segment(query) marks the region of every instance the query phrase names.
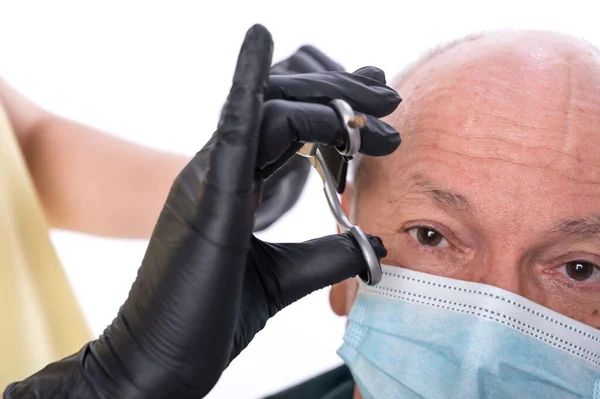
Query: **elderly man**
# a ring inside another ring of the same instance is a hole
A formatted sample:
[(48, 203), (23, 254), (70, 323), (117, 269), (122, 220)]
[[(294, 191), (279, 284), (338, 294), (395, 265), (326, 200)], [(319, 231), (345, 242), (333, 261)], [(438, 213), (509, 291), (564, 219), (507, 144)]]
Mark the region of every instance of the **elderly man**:
[(340, 353), (346, 365), (271, 398), (488, 398), (600, 398), (600, 263), (600, 141), (595, 132), (600, 124), (600, 53), (584, 41), (551, 32), (525, 31), (490, 33), (468, 37), (437, 50), (408, 69), (394, 85), (405, 101), (387, 120), (403, 134), (403, 144), (390, 157), (361, 159), (354, 183), (343, 195), (347, 212), (366, 231), (381, 237), (388, 250), (382, 285), (375, 287), (360, 286), (356, 279), (347, 280), (332, 287), (331, 305), (337, 315), (350, 315), (348, 329)]
[[(385, 75), (376, 68), (364, 68), (353, 73), (317, 73), (280, 79), (268, 77), (273, 42), (267, 29), (257, 25), (249, 30), (241, 50), (231, 91), (215, 135), (178, 176), (163, 208), (129, 298), (104, 334), (79, 352), (8, 388), (6, 398), (39, 397), (69, 397), (136, 398), (159, 397), (196, 398), (208, 393), (224, 369), (277, 312), (316, 289), (333, 284), (332, 304), (335, 311), (350, 318), (340, 355), (348, 365), (274, 397), (285, 398), (600, 398), (600, 333), (598, 329), (598, 218), (595, 147), (587, 139), (598, 117), (594, 107), (600, 75), (597, 52), (579, 40), (544, 32), (496, 33), (459, 41), (417, 64), (395, 85), (407, 100), (402, 110), (394, 113), (401, 98), (385, 84)], [(303, 142), (344, 146), (343, 128), (328, 102), (341, 96), (366, 117), (361, 153), (370, 156), (391, 155), (400, 142), (397, 130), (377, 119), (392, 114), (389, 121), (405, 135), (405, 144), (386, 160), (362, 159), (354, 191), (349, 188), (344, 198), (347, 209), (364, 229), (384, 238), (388, 252), (377, 237), (368, 238), (378, 258), (387, 258), (382, 281), (374, 287), (346, 279), (363, 273), (366, 266), (352, 234), (336, 235), (298, 244), (269, 244), (252, 236), (259, 189), (275, 165), (283, 165)]]

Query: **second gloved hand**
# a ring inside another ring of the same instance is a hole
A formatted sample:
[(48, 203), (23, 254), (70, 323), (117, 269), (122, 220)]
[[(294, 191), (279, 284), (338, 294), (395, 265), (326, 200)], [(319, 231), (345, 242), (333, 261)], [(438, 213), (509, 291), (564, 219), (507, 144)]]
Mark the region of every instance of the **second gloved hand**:
[[(262, 194), (261, 203), (257, 213), (254, 228), (255, 232), (261, 231), (269, 227), (291, 208), (297, 201), (306, 183), (311, 167), (307, 159), (299, 155), (295, 155), (265, 182)], [(292, 55), (286, 59), (272, 66), (270, 70), (270, 75), (289, 75), (333, 71), (343, 72), (344, 68), (315, 47), (306, 45), (300, 48)]]

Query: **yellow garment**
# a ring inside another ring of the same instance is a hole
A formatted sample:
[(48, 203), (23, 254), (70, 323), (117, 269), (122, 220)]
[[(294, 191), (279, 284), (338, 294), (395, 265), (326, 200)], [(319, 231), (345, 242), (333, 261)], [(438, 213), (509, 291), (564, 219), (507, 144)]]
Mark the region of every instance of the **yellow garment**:
[(0, 395), (9, 383), (21, 380), (38, 371), (50, 363), (76, 352), (91, 339), (91, 333), (71, 287), (57, 257), (49, 237), (46, 219), (31, 178), (6, 114), (0, 105)]

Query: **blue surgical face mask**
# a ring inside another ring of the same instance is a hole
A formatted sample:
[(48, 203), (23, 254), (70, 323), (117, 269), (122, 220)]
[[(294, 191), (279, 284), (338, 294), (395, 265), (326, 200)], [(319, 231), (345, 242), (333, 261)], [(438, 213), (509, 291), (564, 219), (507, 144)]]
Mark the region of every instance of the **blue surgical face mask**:
[(362, 284), (351, 312), (343, 345), (338, 352), (349, 367), (364, 399), (390, 399), (423, 398), (431, 399), (470, 398), (508, 399), (519, 398), (567, 399), (572, 398), (600, 398), (600, 331), (550, 310), (522, 297), (496, 287), (446, 278), (395, 267), (383, 266), (384, 274), (381, 284), (371, 287)]

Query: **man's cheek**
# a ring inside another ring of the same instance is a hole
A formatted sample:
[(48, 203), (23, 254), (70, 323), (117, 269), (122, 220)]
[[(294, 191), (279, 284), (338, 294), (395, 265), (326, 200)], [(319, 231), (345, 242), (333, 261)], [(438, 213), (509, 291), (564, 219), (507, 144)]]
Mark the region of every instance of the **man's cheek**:
[(588, 316), (584, 316), (580, 321), (599, 330), (600, 330), (600, 317), (598, 314), (599, 310), (598, 309), (594, 309)]
[(566, 301), (558, 301), (561, 303), (557, 304), (551, 303), (548, 307), (573, 319), (597, 329), (600, 330), (600, 304), (596, 303), (592, 305), (583, 305), (575, 306), (577, 305), (565, 306)]
[(538, 284), (532, 284), (528, 287), (525, 297), (543, 306), (570, 318), (578, 321), (596, 329), (600, 330), (600, 299), (596, 290), (592, 291), (580, 289), (573, 287), (567, 287), (555, 281), (556, 276), (548, 276), (544, 275), (535, 282)]

